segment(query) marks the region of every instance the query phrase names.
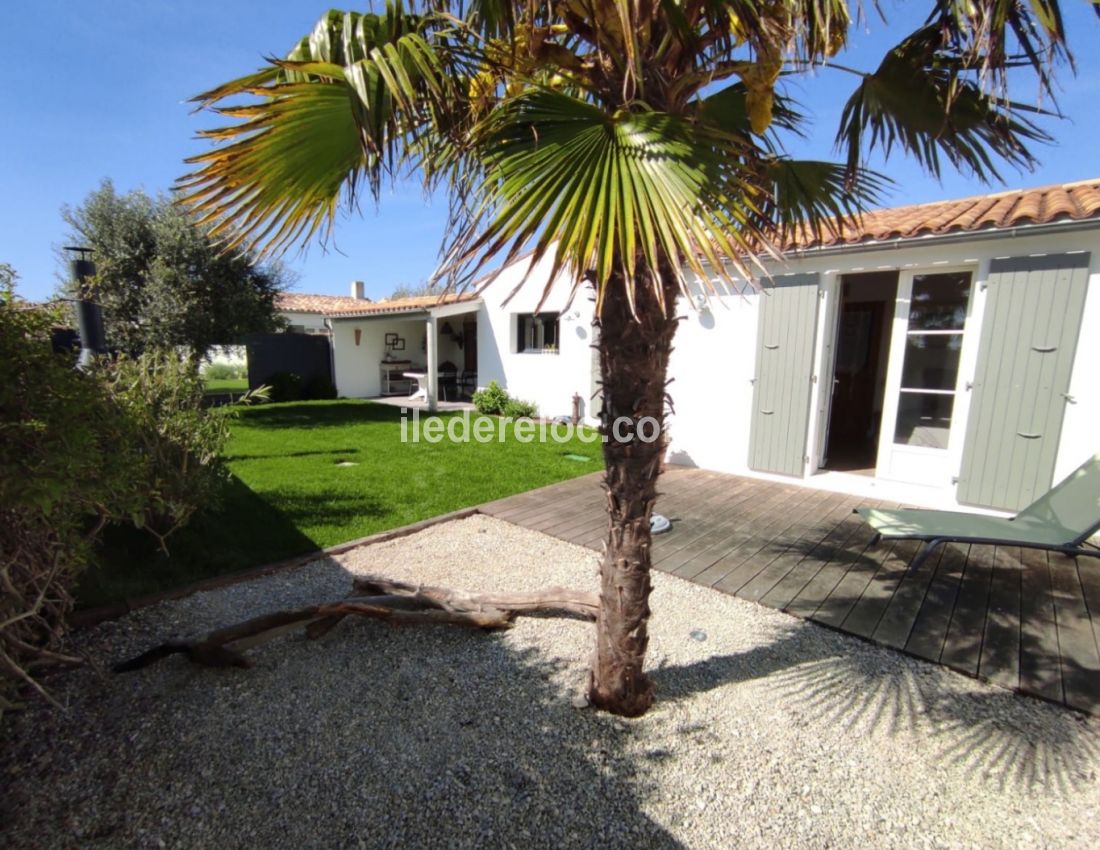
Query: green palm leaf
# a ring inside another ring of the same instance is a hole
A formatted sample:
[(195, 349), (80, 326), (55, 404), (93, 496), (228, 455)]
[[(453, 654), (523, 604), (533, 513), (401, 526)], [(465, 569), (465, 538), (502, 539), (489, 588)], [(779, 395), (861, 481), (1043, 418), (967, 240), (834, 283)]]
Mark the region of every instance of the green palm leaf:
[(1049, 135), (1020, 113), (1038, 111), (984, 92), (977, 81), (966, 76), (969, 71), (965, 58), (951, 52), (942, 28), (931, 26), (918, 31), (891, 51), (873, 74), (866, 75), (843, 109), (836, 144), (846, 149), (849, 168), (854, 171), (866, 150), (881, 147), (887, 156), (897, 144), (937, 178), (942, 170), (941, 157), (947, 159), (955, 168), (973, 173), (982, 180), (1001, 179), (995, 161), (999, 160), (1025, 169), (1036, 161), (1026, 143), (1051, 140)]
[(741, 273), (748, 273), (741, 259), (769, 246), (762, 226), (761, 187), (746, 179), (738, 164), (746, 150), (738, 138), (664, 113), (647, 111), (609, 115), (597, 106), (563, 93), (537, 88), (505, 104), (476, 129), (478, 154), (487, 175), (481, 214), (488, 219), (480, 236), (470, 242), (459, 263), (506, 253), (506, 261), (533, 244), (536, 260), (553, 250), (555, 272), (564, 265), (590, 272), (601, 285), (617, 273), (632, 282), (640, 261), (650, 270), (685, 263), (702, 278), (707, 277), (699, 255), (722, 274), (723, 259), (731, 259)]
[(226, 130), (206, 132), (207, 138), (232, 141), (188, 160), (197, 170), (177, 184), (182, 200), (201, 214), (201, 223), (210, 225), (213, 233), (223, 237), (228, 248), (274, 250), (312, 237), (320, 230), (330, 231), (342, 195), (352, 200), (363, 175), (366, 163), (350, 99), (356, 95), (343, 81), (333, 75), (328, 82), (277, 83), (257, 90), (263, 99), (260, 104), (220, 109), (221, 114), (244, 121)]

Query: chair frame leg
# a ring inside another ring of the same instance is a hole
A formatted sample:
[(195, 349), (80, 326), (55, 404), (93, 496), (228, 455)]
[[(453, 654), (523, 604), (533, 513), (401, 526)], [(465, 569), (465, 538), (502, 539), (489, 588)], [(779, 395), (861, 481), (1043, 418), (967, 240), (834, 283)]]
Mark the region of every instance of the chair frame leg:
[(919, 553), (909, 565), (906, 570), (915, 572), (925, 563), (939, 545), (947, 542), (947, 538), (936, 538), (926, 542)]

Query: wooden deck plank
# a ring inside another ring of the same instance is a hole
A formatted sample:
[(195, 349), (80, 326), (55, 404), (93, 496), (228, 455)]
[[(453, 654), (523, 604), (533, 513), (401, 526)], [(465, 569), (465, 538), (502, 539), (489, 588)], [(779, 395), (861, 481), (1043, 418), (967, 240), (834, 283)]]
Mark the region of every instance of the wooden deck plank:
[(1098, 653), (1100, 653), (1100, 558), (1084, 556), (1076, 558), (1078, 569), (1078, 575), (1081, 582), (1085, 603), (1088, 610)]
[(977, 675), (981, 654), (993, 569), (993, 546), (972, 545), (962, 577), (956, 602), (940, 659), (941, 663), (973, 676)]
[(866, 526), (862, 519), (852, 511), (845, 514), (828, 535), (803, 558), (760, 600), (762, 604), (785, 611), (797, 597), (826, 565), (846, 549), (850, 540)]
[(758, 490), (754, 488), (747, 488), (737, 492), (735, 500), (715, 510), (711, 518), (700, 523), (686, 531), (679, 545), (669, 537), (669, 548), (654, 561), (654, 567), (666, 572), (679, 574), (680, 568), (698, 563), (709, 553), (713, 553), (715, 560), (728, 550), (723, 544), (725, 540), (734, 536), (738, 530), (744, 528), (750, 512), (745, 509), (754, 502), (761, 502), (770, 497), (780, 500), (785, 497), (779, 490)]
[[(692, 581), (712, 587), (722, 584), (718, 589), (734, 594), (743, 581), (736, 584), (741, 574), (731, 575), (776, 538), (788, 532), (806, 505), (816, 504), (816, 493), (791, 495), (780, 490), (771, 497), (760, 501), (745, 513), (745, 520), (720, 546), (723, 551), (715, 558), (716, 552), (711, 551), (684, 565), (677, 575), (691, 577)], [(755, 574), (754, 570), (752, 575), (745, 575), (745, 582)]]
[(811, 557), (824, 540), (828, 539), (845, 515), (850, 515), (856, 500), (844, 494), (834, 494), (829, 498), (819, 503), (817, 518), (801, 527), (794, 529), (783, 537), (783, 544), (789, 544), (786, 550), (780, 553), (751, 579), (740, 588), (737, 595), (749, 601), (761, 602), (801, 561)]
[(874, 634), (895, 596), (906, 575), (908, 567), (923, 546), (920, 541), (898, 541), (873, 575), (841, 624), (842, 629), (868, 639)]
[(943, 549), (937, 569), (916, 617), (905, 650), (913, 655), (936, 662), (940, 661), (957, 600), (970, 549), (970, 545), (956, 544), (946, 544)]
[(789, 613), (809, 619), (813, 617), (821, 606), (843, 580), (850, 569), (871, 547), (871, 542), (875, 535), (874, 530), (862, 522), (849, 539), (843, 551), (837, 552), (813, 577), (784, 609)]
[(991, 586), (978, 674), (992, 683), (1011, 689), (1019, 689), (1020, 675), (1022, 565), (1019, 548), (998, 546), (994, 554)]
[(939, 551), (935, 552), (920, 565), (916, 570), (908, 569), (899, 581), (896, 589), (871, 636), (876, 642), (897, 649), (904, 649), (909, 641), (919, 614), (935, 577), (944, 554), (943, 546)]
[[(754, 478), (673, 466), (660, 478), (658, 511), (673, 520), (673, 532), (653, 538), (654, 568), (831, 626), (1045, 699), (1058, 700), (1091, 713), (1100, 713), (1100, 566), (1040, 551), (950, 544), (912, 573), (906, 569), (920, 545), (907, 540), (869, 545), (875, 532), (850, 510), (861, 501), (855, 497)], [(607, 535), (607, 520), (598, 471), (594, 473), (483, 505), (483, 512), (598, 551)], [(869, 507), (894, 507), (889, 502), (862, 501)]]
[(1025, 568), (1022, 575), (1021, 618), (1020, 690), (1049, 700), (1064, 701), (1064, 696), (1053, 593), (1047, 555), (1046, 551), (1026, 548), (1021, 550), (1021, 559)]
[[(573, 503), (573, 514), (543, 525), (538, 529), (558, 538), (590, 548), (597, 548), (605, 535), (607, 524), (605, 495), (601, 489), (597, 489), (594, 504)], [(723, 476), (705, 471), (680, 469), (674, 475), (659, 481), (659, 490), (664, 488), (682, 495), (690, 503), (699, 500), (705, 501), (712, 489), (717, 490), (725, 484)], [(698, 473), (687, 477), (684, 472)]]
[(788, 498), (785, 489), (778, 488), (767, 491), (761, 490), (761, 496), (746, 503), (747, 507), (732, 517), (712, 539), (689, 560), (683, 562), (674, 569), (663, 568), (676, 575), (707, 585), (717, 577), (703, 572), (739, 545), (753, 536), (753, 527), (770, 514), (775, 506), (781, 504)]
[(884, 540), (868, 546), (850, 563), (842, 578), (831, 590), (811, 617), (815, 621), (831, 627), (840, 629), (855, 605), (863, 595), (881, 566), (892, 554), (897, 542)]
[(1078, 571), (1076, 560), (1051, 551), (1048, 555), (1051, 576), (1065, 703), (1086, 712), (1097, 712), (1100, 708), (1100, 654), (1097, 649)]
[(567, 515), (572, 515), (575, 509), (586, 500), (599, 501), (601, 494), (599, 478), (590, 476), (583, 477), (562, 483), (553, 489), (537, 491), (535, 498), (525, 503), (519, 503), (515, 506), (497, 513), (499, 517), (517, 524), (523, 524), (539, 518), (549, 505), (561, 510)]

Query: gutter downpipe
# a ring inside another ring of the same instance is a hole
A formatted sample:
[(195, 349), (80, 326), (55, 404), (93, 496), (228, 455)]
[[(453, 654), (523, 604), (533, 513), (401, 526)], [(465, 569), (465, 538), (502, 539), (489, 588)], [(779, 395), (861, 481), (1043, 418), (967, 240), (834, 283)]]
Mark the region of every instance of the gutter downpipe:
[(323, 317), (322, 321), (324, 326), (328, 330), (329, 342), (330, 368), (332, 376), (332, 381), (338, 397), (340, 396), (339, 386), (337, 379), (335, 348), (335, 332), (332, 320), (328, 317)]

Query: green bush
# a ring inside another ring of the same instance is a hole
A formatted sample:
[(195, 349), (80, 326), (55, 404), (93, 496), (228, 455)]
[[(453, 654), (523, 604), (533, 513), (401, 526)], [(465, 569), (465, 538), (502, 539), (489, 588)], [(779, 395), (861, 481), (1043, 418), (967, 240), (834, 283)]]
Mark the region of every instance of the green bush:
[(476, 391), (472, 397), (472, 402), (480, 413), (491, 415), (500, 415), (511, 418), (533, 418), (537, 413), (537, 406), (532, 403), (513, 398), (494, 380), (485, 389)]
[(265, 383), (270, 387), (270, 400), (274, 402), (289, 402), (301, 400), (303, 396), (303, 380), (301, 376), (292, 372), (285, 371), (272, 374)]
[(32, 306), (15, 297), (13, 270), (0, 264), (0, 587), (0, 713), (12, 706), (16, 685), (22, 681), (42, 690), (31, 674), (40, 667), (66, 659), (60, 654), (75, 576), (93, 559), (95, 542), (107, 524), (129, 524), (153, 533), (161, 544), (198, 509), (213, 500), (224, 472), (219, 457), (227, 435), (226, 414), (202, 408), (202, 380), (194, 368), (169, 354), (100, 363), (88, 372), (76, 371), (69, 356), (53, 354), (50, 329), (65, 320), (57, 311)]
[(247, 377), (247, 367), (242, 364), (212, 363), (205, 367), (202, 372), (203, 380), (239, 380)]
[(537, 412), (537, 406), (530, 402), (512, 398), (509, 398), (502, 408), (502, 415), (508, 418), (532, 418), (536, 416)]
[(64, 321), (58, 311), (35, 308), (15, 297), (13, 271), (0, 265), (0, 585), (0, 686), (0, 712), (12, 706), (15, 685), (21, 681), (33, 682), (27, 670), (59, 658), (66, 615), (73, 604), (69, 591), (76, 574), (91, 558), (93, 536), (107, 522), (141, 510), (143, 502), (130, 470), (142, 461), (135, 446), (115, 442), (114, 412), (96, 377), (73, 370), (71, 358), (53, 353), (50, 340), (51, 327)]
[(204, 380), (192, 366), (171, 352), (150, 352), (135, 359), (125, 358), (100, 364), (99, 373), (105, 389), (121, 415), (115, 420), (118, 443), (137, 448), (141, 460), (133, 470), (138, 488), (146, 497), (141, 510), (130, 514), (130, 522), (154, 535), (164, 550), (166, 537), (187, 523), (197, 508), (214, 506), (229, 475), (220, 455), (229, 436), (229, 421), (225, 412), (207, 409), (203, 402)]
[(472, 401), (477, 410), (484, 414), (501, 414), (505, 405), (510, 399), (508, 393), (493, 379), (485, 389), (478, 390), (472, 394)]
[(320, 376), (315, 376), (306, 383), (302, 393), (303, 398), (309, 400), (329, 400), (337, 398), (337, 392), (335, 384), (328, 377)]

